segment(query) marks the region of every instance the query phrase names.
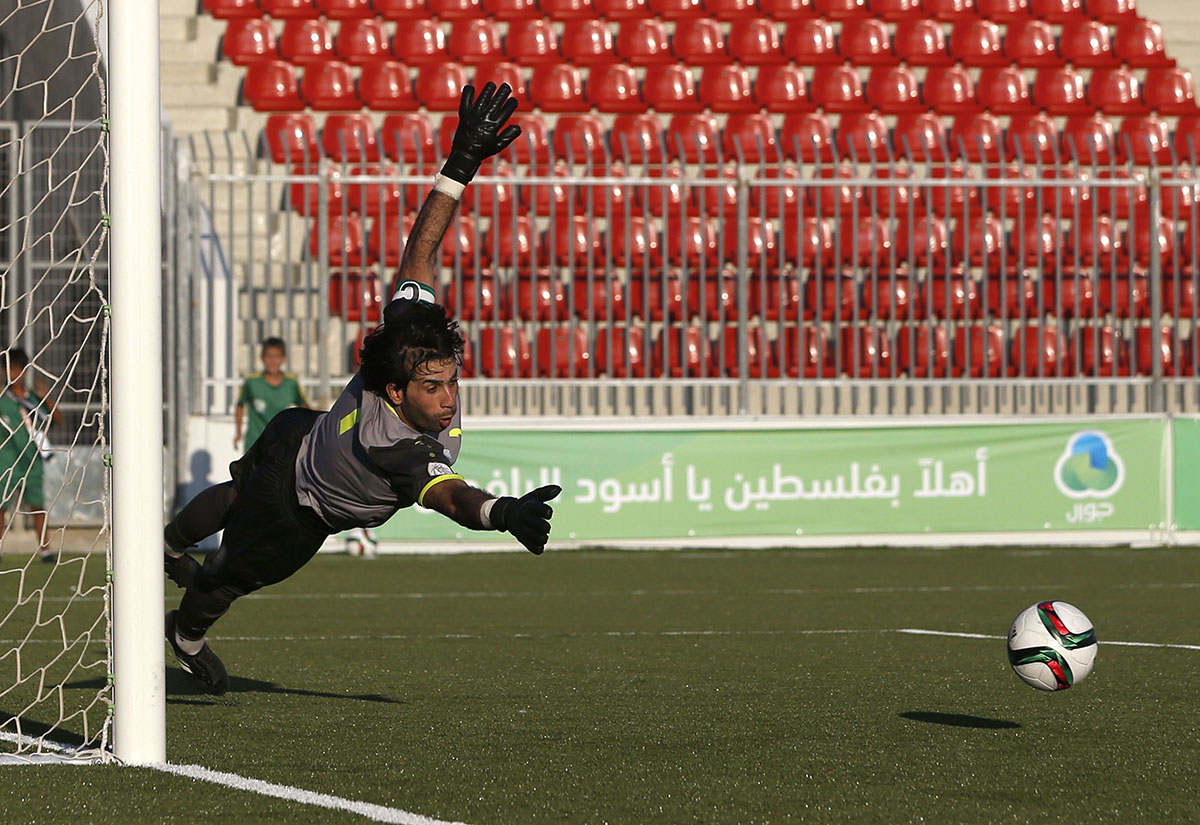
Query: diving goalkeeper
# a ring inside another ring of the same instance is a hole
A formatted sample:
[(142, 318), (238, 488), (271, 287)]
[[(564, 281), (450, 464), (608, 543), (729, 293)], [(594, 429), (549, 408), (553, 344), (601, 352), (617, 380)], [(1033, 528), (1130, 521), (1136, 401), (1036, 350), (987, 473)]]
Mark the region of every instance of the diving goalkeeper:
[[(458, 381), (464, 343), (457, 325), (433, 299), (439, 248), (464, 189), (485, 159), (502, 151), (521, 133), (517, 125), (505, 125), (517, 105), (506, 83), (497, 88), (489, 81), (475, 98), (473, 86), (464, 87), (451, 152), (416, 218), (401, 259), (396, 296), (384, 310), (383, 325), (366, 337), (360, 355), (361, 368), (328, 412), (292, 408), (275, 416), (245, 456), (230, 465), (231, 480), (202, 491), (165, 527), (165, 569), (171, 580), (186, 590), (178, 608), (166, 615), (166, 636), (181, 667), (214, 694), (224, 694), (229, 683), (225, 667), (205, 640), (208, 629), (242, 596), (290, 577), (313, 557), (328, 535), (350, 528), (379, 526), (399, 510), (420, 503), (471, 529), (508, 531), (533, 554), (542, 554), (549, 536), (552, 501), (562, 489), (545, 485), (521, 497), (495, 497), (466, 483), (453, 469), (461, 439)], [(223, 528), (221, 547), (201, 565), (185, 550)]]

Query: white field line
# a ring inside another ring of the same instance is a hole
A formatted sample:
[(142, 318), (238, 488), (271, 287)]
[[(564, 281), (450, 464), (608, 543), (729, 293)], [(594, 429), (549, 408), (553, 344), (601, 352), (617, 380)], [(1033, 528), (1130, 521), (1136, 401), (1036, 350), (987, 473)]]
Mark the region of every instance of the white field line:
[[(726, 589), (663, 589), (603, 590), (582, 592), (564, 591), (490, 591), (317, 593), (257, 592), (243, 598), (250, 600), (413, 600), (446, 599), (562, 598), (657, 597), (685, 597), (709, 595), (842, 595), (901, 593), (932, 593), (1064, 590), (1072, 585), (1036, 583), (1029, 584), (956, 586), (887, 586), (840, 588), (778, 588), (732, 592)], [(1199, 589), (1200, 582), (1150, 582), (1115, 585), (1113, 589)], [(101, 601), (104, 595), (63, 596), (41, 595), (40, 602), (68, 602)], [(174, 590), (167, 590), (165, 602), (174, 603), (181, 594)]]
[[(926, 629), (907, 628), (889, 631), (902, 634), (996, 640), (1004, 640), (1005, 636), (931, 630)], [(1118, 646), (1169, 649), (1194, 650), (1200, 651), (1200, 645), (1119, 641), (1114, 641), (1101, 639), (1097, 642), (1100, 647), (1109, 646)]]
[[(377, 822), (399, 825), (464, 825), (463, 823), (444, 821), (403, 810), (246, 777), (234, 773), (214, 770), (196, 765), (180, 765), (168, 763), (153, 763), (139, 766), (166, 773), (306, 805), (349, 812)], [(4, 732), (0, 732), (0, 740), (36, 748), (44, 754), (49, 753), (63, 758), (59, 761), (51, 762), (33, 757), (26, 760), (30, 763), (68, 764), (75, 748), (50, 740)], [(17, 764), (23, 760), (15, 759), (5, 764)]]

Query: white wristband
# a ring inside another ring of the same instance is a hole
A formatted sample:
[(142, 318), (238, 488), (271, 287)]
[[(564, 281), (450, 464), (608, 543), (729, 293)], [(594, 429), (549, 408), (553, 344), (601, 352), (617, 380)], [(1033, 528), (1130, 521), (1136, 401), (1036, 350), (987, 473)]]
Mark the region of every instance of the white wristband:
[(456, 200), (460, 200), (465, 189), (466, 185), (462, 183), (449, 178), (439, 173), (434, 177), (434, 190), (442, 193)]
[(497, 500), (496, 498), (490, 498), (481, 505), (479, 514), (483, 529), (494, 529), (490, 517), (490, 513)]

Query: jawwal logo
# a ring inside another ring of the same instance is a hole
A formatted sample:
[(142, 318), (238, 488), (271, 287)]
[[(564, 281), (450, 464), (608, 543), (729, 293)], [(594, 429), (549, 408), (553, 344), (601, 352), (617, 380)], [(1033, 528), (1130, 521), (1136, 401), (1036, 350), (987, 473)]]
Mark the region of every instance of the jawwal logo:
[(1076, 433), (1070, 437), (1064, 452), (1055, 464), (1054, 479), (1059, 491), (1073, 499), (1095, 498), (1100, 499), (1111, 497), (1120, 489), (1124, 479), (1124, 466), (1107, 435), (1102, 432), (1089, 430)]

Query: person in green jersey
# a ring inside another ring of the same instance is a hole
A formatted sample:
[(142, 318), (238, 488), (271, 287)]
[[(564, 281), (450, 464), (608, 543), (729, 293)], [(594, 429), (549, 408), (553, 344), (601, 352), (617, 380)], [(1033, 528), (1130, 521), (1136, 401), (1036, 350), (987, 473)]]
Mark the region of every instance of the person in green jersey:
[(264, 371), (247, 376), (241, 390), (236, 407), (236, 431), (233, 445), (237, 448), (242, 440), (244, 422), (246, 422), (244, 450), (248, 451), (262, 433), (269, 421), (282, 410), (294, 407), (308, 408), (308, 404), (295, 376), (281, 371), (286, 358), (286, 343), (279, 337), (269, 337), (262, 342), (260, 356)]
[(33, 390), (26, 386), (26, 374), (31, 361), (23, 349), (13, 347), (3, 354), (5, 365), (5, 385), (0, 396), (0, 537), (4, 536), (6, 513), (11, 508), (23, 504), (22, 513), (31, 515), (38, 538), (41, 559), (49, 563), (55, 560), (46, 529), (46, 511), (43, 481), (43, 451), (48, 448), (46, 433), (50, 422), (56, 423), (62, 418), (50, 396), (50, 387), (43, 377), (35, 374)]

